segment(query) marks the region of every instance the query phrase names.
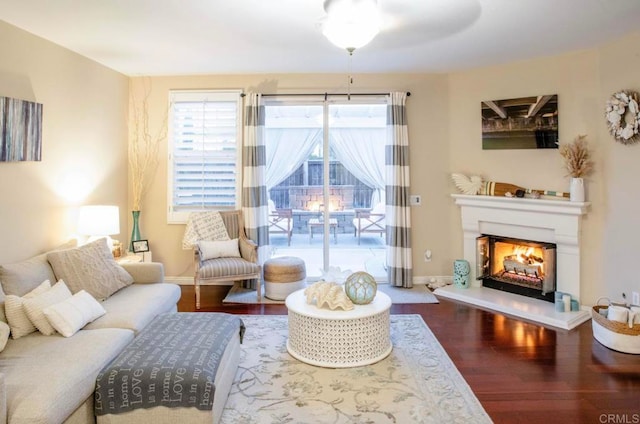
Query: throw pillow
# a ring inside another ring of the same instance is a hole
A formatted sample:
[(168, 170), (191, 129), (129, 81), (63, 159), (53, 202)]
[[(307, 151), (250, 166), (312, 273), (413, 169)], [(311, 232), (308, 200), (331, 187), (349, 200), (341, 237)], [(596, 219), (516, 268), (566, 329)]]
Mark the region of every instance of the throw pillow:
[(191, 213), (185, 229), (182, 245), (183, 249), (193, 249), (199, 240), (219, 241), (220, 240), (229, 240), (229, 236), (223, 220), (219, 212), (206, 211), (206, 212)]
[(51, 288), (50, 280), (46, 280), (37, 287), (22, 297), (11, 295), (6, 295), (5, 300), (5, 311), (9, 326), (10, 326), (12, 338), (17, 339), (37, 330), (26, 314), (23, 308), (23, 304), (24, 300), (37, 296), (40, 294), (45, 292)]
[(47, 257), (57, 278), (64, 280), (71, 292), (76, 293), (81, 290), (85, 290), (98, 300), (104, 300), (120, 289), (133, 283), (133, 277), (116, 263), (104, 237), (95, 241), (73, 249), (50, 252)]
[(8, 323), (6, 318), (5, 311), (4, 303), (5, 301), (5, 294), (2, 288), (1, 283), (0, 285), (0, 322)]
[[(10, 264), (0, 265), (0, 282), (2, 282), (4, 293), (8, 295), (23, 296), (35, 288), (45, 280), (56, 281), (54, 274), (47, 260), (47, 252), (19, 262)], [(54, 250), (66, 249), (71, 248), (76, 246), (76, 240), (74, 239), (58, 247)]]
[(204, 260), (227, 257), (241, 257), (238, 244), (238, 238), (226, 241), (202, 241), (198, 242), (198, 247), (200, 254), (200, 260)]
[(23, 304), (23, 308), (26, 314), (34, 326), (44, 335), (50, 335), (54, 334), (56, 330), (51, 325), (42, 311), (50, 305), (56, 304), (72, 296), (64, 281), (60, 280), (50, 289), (45, 292), (31, 298), (24, 299)]
[(0, 351), (1, 353), (4, 349), (8, 340), (10, 333), (10, 328), (8, 324), (4, 322), (0, 322)]
[(61, 302), (45, 308), (43, 312), (51, 325), (61, 334), (65, 337), (70, 337), (86, 325), (106, 313), (101, 304), (85, 291), (83, 289), (71, 297)]

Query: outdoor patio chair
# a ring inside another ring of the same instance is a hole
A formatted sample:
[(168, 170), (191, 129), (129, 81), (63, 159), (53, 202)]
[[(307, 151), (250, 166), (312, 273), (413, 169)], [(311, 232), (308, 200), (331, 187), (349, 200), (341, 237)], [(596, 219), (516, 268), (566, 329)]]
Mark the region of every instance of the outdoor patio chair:
[(268, 221), (270, 234), (286, 234), (287, 238), (287, 245), (291, 246), (292, 226), (292, 209), (277, 209), (273, 201), (269, 199), (269, 212)]
[[(200, 285), (209, 283), (213, 284), (232, 281), (234, 282), (246, 280), (257, 279), (257, 299), (261, 300), (261, 267), (258, 263), (257, 244), (251, 240), (247, 238), (244, 227), (244, 222), (241, 210), (219, 212), (230, 239), (238, 239), (237, 253), (225, 254), (225, 248), (207, 244), (208, 256), (213, 249), (215, 258), (207, 259), (201, 251), (204, 246), (201, 242), (207, 240), (199, 240), (194, 246), (194, 256), (195, 272), (194, 281), (196, 301), (196, 309), (200, 309)], [(219, 246), (228, 245), (228, 241), (221, 241)]]
[(355, 214), (355, 218), (353, 219), (354, 231), (354, 236), (357, 236), (358, 241), (358, 245), (360, 245), (362, 233), (378, 233), (382, 237), (386, 232), (385, 216), (386, 214), (386, 205), (383, 203), (378, 203), (372, 210), (364, 210), (356, 209)]

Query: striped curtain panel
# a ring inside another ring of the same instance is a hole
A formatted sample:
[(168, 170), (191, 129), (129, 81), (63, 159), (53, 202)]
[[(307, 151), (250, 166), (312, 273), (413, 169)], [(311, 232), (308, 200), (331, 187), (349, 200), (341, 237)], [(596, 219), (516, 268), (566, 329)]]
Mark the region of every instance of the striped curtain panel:
[(413, 287), (412, 278), (412, 254), (410, 234), (411, 225), (409, 199), (410, 180), (409, 165), (409, 145), (406, 115), (406, 92), (394, 92), (390, 94), (387, 110), (387, 127), (388, 131), (387, 144), (385, 148), (386, 188), (386, 214), (387, 218), (386, 251), (387, 273), (388, 283), (394, 286), (409, 288)]
[[(258, 244), (258, 260), (260, 264), (264, 263), (268, 249), (268, 216), (267, 191), (265, 183), (265, 170), (266, 160), (264, 134), (264, 107), (261, 102), (261, 94), (249, 93), (244, 97), (244, 128), (243, 151), (242, 208), (247, 236)], [(257, 280), (248, 280), (242, 284), (247, 288), (257, 289)]]

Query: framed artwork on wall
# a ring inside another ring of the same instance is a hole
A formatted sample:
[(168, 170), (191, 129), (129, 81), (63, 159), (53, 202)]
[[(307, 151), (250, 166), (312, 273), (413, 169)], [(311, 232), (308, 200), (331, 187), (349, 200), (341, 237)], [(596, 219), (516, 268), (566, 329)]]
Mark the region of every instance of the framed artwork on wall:
[(482, 150), (513, 149), (558, 149), (558, 95), (540, 95), (502, 100), (489, 100), (481, 102), (482, 126)]
[(0, 97), (0, 162), (25, 161), (41, 161), (42, 139), (42, 122), (43, 104), (6, 97)]

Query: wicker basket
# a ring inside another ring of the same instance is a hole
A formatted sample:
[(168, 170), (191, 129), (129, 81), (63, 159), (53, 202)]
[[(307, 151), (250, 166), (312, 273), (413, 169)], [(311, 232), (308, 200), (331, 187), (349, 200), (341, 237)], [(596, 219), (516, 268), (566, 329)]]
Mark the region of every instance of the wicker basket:
[(592, 325), (594, 337), (598, 341), (605, 346), (611, 349), (626, 353), (640, 354), (640, 324), (635, 324), (630, 328), (628, 324), (610, 320), (600, 314), (599, 310), (603, 308), (608, 308), (609, 305), (595, 305), (592, 309)]

